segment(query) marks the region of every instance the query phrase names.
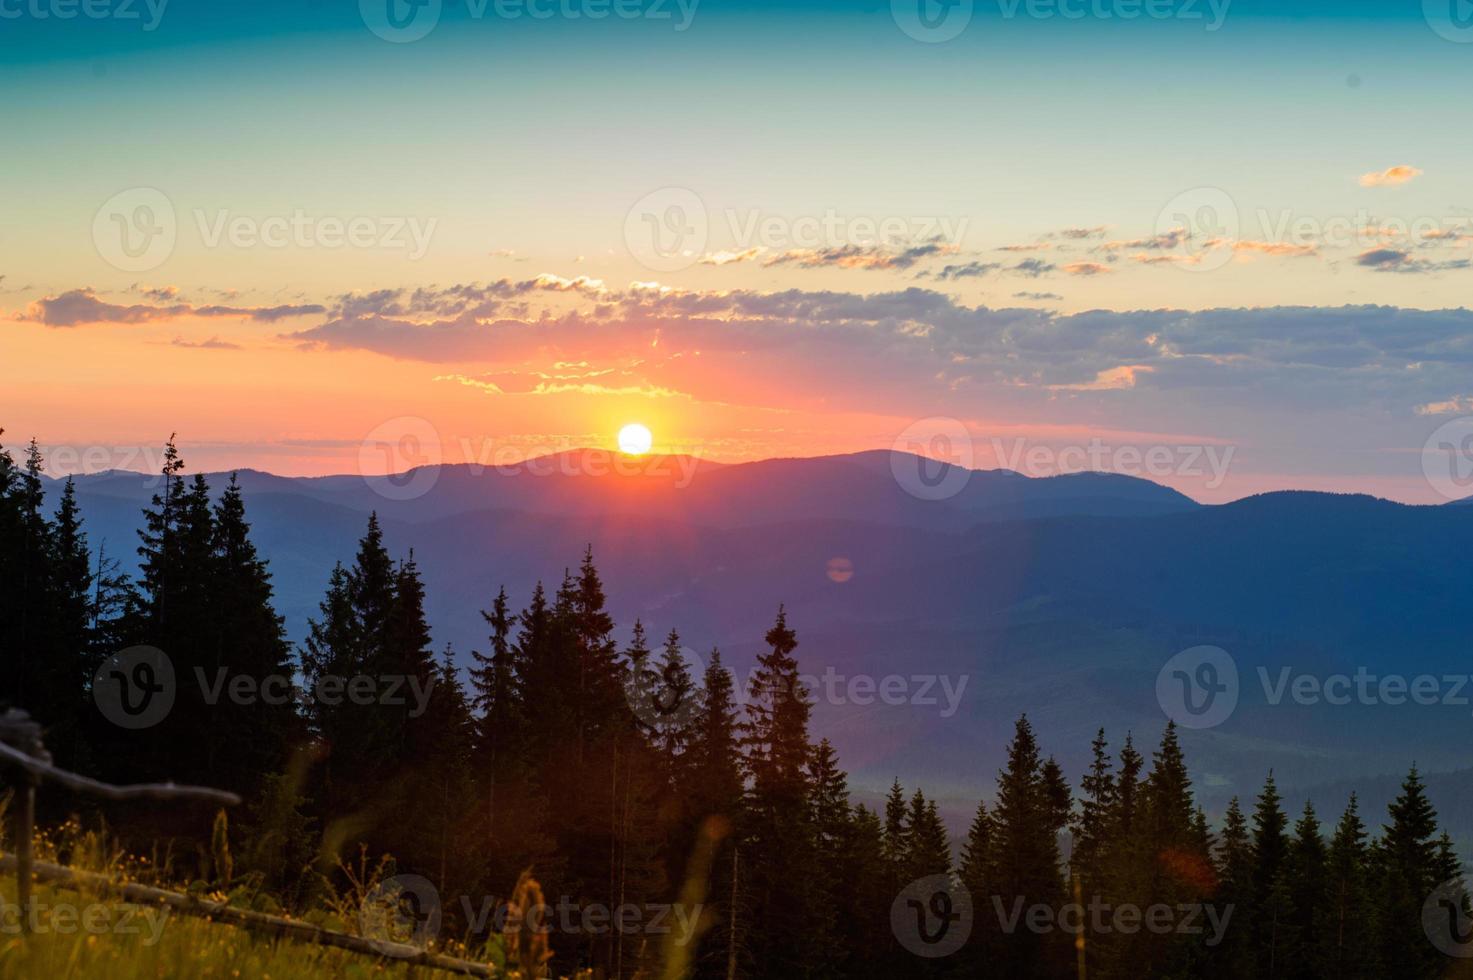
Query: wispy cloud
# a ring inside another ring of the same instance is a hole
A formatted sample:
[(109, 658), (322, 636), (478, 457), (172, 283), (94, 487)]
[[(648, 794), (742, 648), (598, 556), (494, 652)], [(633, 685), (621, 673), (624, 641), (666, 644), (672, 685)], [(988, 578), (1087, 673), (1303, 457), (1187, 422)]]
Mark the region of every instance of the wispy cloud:
[(111, 303), (98, 298), (90, 288), (84, 287), (35, 301), (20, 318), (54, 327), (70, 327), (105, 323), (136, 324), (192, 317), (204, 318), (235, 317), (261, 322), (274, 322), (291, 318), (325, 313), (327, 308), (319, 304), (284, 305), (269, 307), (241, 307), (216, 305), (196, 307), (188, 303), (161, 305)]
[(1379, 272), (1390, 272), (1410, 274), (1425, 274), (1466, 269), (1473, 265), (1473, 259), (1455, 259), (1439, 261), (1415, 258), (1406, 250), (1391, 248), (1368, 249), (1356, 256), (1355, 261), (1357, 265)]
[(1413, 166), (1403, 164), (1389, 167), (1382, 171), (1363, 174), (1359, 179), (1360, 185), (1364, 187), (1380, 187), (1404, 184), (1421, 175), (1423, 171)]

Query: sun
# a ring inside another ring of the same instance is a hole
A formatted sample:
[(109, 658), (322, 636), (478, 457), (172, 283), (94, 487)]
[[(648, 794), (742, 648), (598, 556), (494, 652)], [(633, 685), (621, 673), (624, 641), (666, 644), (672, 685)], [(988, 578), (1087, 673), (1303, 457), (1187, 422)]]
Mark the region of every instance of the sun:
[(652, 433), (649, 428), (642, 424), (636, 423), (630, 423), (621, 428), (617, 437), (618, 446), (621, 452), (630, 455), (642, 455), (650, 451), (653, 441)]

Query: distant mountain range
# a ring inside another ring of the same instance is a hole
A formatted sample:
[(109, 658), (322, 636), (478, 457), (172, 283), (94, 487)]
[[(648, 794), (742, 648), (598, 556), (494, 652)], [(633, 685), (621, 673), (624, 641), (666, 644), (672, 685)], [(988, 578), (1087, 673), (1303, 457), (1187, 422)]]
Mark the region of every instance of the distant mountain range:
[[(506, 467), (447, 466), (386, 477), (285, 478), (253, 470), (238, 473), (259, 547), (269, 559), (290, 633), (300, 640), (336, 561), (350, 562), (369, 511), (379, 513), (391, 550), (414, 553), (424, 574), (436, 644), (452, 643), (461, 660), (484, 643), (483, 609), (502, 584), (520, 605), (538, 579), (553, 587), (591, 544), (622, 632), (638, 617), (660, 637), (673, 626), (702, 655), (714, 645), (745, 675), (780, 601), (800, 635), (799, 659), (813, 674), (967, 677), (954, 716), (933, 705), (817, 704), (814, 728), (835, 741), (861, 795), (877, 793), (895, 776), (952, 802), (952, 821), (960, 824), (995, 774), (1014, 717), (1026, 709), (1049, 750), (1077, 777), (1096, 727), (1105, 726), (1117, 744), (1127, 728), (1148, 751), (1166, 720), (1156, 695), (1156, 675), (1173, 653), (1201, 643), (1220, 645), (1238, 661), (1242, 702), (1225, 724), (1183, 736), (1200, 790), (1217, 807), (1233, 794), (1252, 795), (1271, 766), (1290, 795), (1314, 793), (1321, 813), (1337, 812), (1354, 777), (1397, 777), (1415, 759), (1460, 812), (1473, 779), (1466, 746), (1473, 719), (1470, 705), (1275, 705), (1259, 678), (1355, 672), (1449, 675), (1473, 672), (1466, 622), (1473, 582), (1473, 506), (1406, 506), (1365, 496), (1284, 492), (1208, 507), (1147, 480), (1102, 473), (1033, 479), (1008, 471), (950, 471), (932, 462), (891, 452), (721, 465), (678, 456), (628, 460), (590, 449)], [(157, 477), (114, 471), (75, 480), (93, 545), (132, 565), (140, 511), (157, 487)], [(1444, 813), (1465, 840), (1473, 840), (1473, 817)], [(942, 484), (956, 493), (938, 501), (915, 495)], [(216, 491), (229, 475), (211, 474)]]

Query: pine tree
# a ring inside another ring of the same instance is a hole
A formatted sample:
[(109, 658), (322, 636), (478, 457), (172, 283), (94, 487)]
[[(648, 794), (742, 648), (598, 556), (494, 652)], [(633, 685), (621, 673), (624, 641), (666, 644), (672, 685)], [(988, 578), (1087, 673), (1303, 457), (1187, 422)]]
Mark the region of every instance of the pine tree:
[(838, 768), (837, 755), (831, 743), (824, 738), (814, 750), (809, 762), (810, 814), (816, 868), (828, 870), (814, 881), (814, 933), (809, 939), (813, 958), (811, 976), (840, 979), (845, 958), (845, 949), (840, 938), (841, 929), (840, 914), (847, 896), (840, 891), (843, 862), (848, 859), (851, 845), (851, 811), (846, 774)]
[(1092, 744), (1092, 759), (1090, 767), (1080, 784), (1082, 798), (1073, 829), (1073, 846), (1071, 856), (1071, 868), (1081, 881), (1084, 892), (1104, 890), (1105, 885), (1103, 860), (1111, 829), (1109, 819), (1116, 805), (1116, 784), (1104, 729), (1100, 728)]
[(1271, 770), (1255, 805), (1253, 821), (1254, 878), (1253, 882), (1254, 932), (1254, 950), (1259, 974), (1266, 977), (1281, 976), (1285, 966), (1285, 953), (1290, 947), (1288, 940), (1294, 914), (1289, 905), (1290, 896), (1285, 879), (1285, 864), (1288, 853), (1287, 821)]
[[(711, 927), (702, 945), (696, 968), (697, 978), (725, 978), (731, 951), (740, 945), (740, 936), (733, 933), (733, 922), (745, 923), (747, 916), (739, 900), (735, 909), (731, 898), (735, 886), (740, 886), (740, 875), (733, 877), (733, 863), (739, 866), (741, 838), (738, 830), (747, 824), (742, 812), (744, 790), (738, 739), (738, 718), (732, 673), (723, 665), (719, 650), (713, 650), (700, 691), (701, 701), (690, 751), (688, 811), (695, 827), (711, 821), (726, 832), (713, 857), (708, 892)], [(630, 669), (634, 671), (638, 658), (630, 655)]]
[(691, 734), (691, 723), (697, 696), (695, 685), (681, 647), (679, 634), (673, 628), (667, 637), (658, 666), (659, 683), (658, 687), (656, 732), (657, 744), (670, 772), (679, 776), (681, 761)]
[(242, 703), (227, 697), (217, 702), (216, 723), (207, 731), (209, 763), (218, 785), (254, 789), (267, 772), (279, 771), (285, 760), (287, 746), (298, 734), (297, 706), (290, 690), (293, 660), (282, 617), (272, 608), (273, 589), (267, 563), (260, 557), (250, 537), (243, 496), (234, 474), (211, 515), (213, 563), (211, 607), (215, 618), (211, 667), (223, 678), (248, 677), (254, 679), (257, 696)]
[[(1063, 903), (1064, 889), (1055, 824), (1055, 803), (1051, 800), (1042, 773), (1043, 766), (1031, 724), (1025, 716), (1020, 718), (1007, 751), (1007, 765), (999, 775), (994, 812), (996, 848), (995, 874), (996, 892), (991, 898), (1000, 913), (996, 919), (1013, 918), (1018, 911), (1039, 903), (1055, 909)], [(1061, 943), (1061, 934), (1039, 934), (1020, 927), (1004, 937), (1000, 947), (999, 969), (1006, 975), (1037, 976), (1054, 974), (1068, 951)]]
[(498, 784), (522, 768), (516, 764), (517, 749), (523, 726), (522, 698), (509, 634), (516, 618), (510, 611), (504, 586), (493, 601), (491, 610), (481, 612), (482, 617), (491, 629), (489, 655), (472, 650), (471, 703), (477, 713), (474, 723), (474, 757), (481, 798), (485, 804), (484, 822), (490, 839), (497, 838), (496, 795)]
[(1216, 855), (1218, 887), (1212, 901), (1219, 913), (1230, 914), (1229, 927), (1208, 961), (1208, 975), (1214, 978), (1236, 978), (1252, 975), (1256, 958), (1256, 950), (1252, 943), (1254, 890), (1256, 877), (1256, 863), (1252, 838), (1238, 798), (1233, 796), (1228, 806)]
[(1427, 940), (1421, 926), (1421, 908), (1427, 897), (1441, 881), (1436, 814), (1428, 798), (1419, 772), (1415, 764), (1402, 784), (1399, 794), (1389, 807), (1390, 824), (1385, 825), (1376, 847), (1376, 903), (1379, 910), (1378, 953), (1383, 974), (1389, 980), (1433, 975), (1441, 955)]
[(1283, 971), (1286, 976), (1303, 978), (1307, 980), (1323, 975), (1324, 966), (1319, 957), (1316, 939), (1321, 935), (1328, 895), (1326, 889), (1326, 848), (1320, 832), (1320, 824), (1312, 802), (1306, 802), (1305, 809), (1295, 825), (1286, 860), (1285, 875), (1294, 917), (1285, 933), (1292, 938), (1293, 948)]
[(1358, 802), (1355, 794), (1351, 794), (1348, 804), (1334, 832), (1326, 859), (1326, 911), (1321, 942), (1321, 961), (1328, 975), (1350, 979), (1376, 977), (1374, 944), (1371, 937), (1372, 911), (1369, 889), (1369, 852), (1366, 829), (1359, 815)]
[(907, 808), (903, 789), (897, 777), (887, 795), (884, 813), (884, 855), (892, 870), (892, 881), (897, 888), (903, 884), (904, 863), (909, 847), (906, 829)]
[(749, 886), (757, 919), (749, 935), (752, 957), (767, 977), (801, 977), (812, 966), (811, 941), (818, 912), (814, 891), (813, 830), (809, 817), (807, 764), (809, 758), (808, 725), (810, 705), (800, 683), (797, 662), (793, 655), (798, 642), (781, 607), (774, 625), (766, 634), (767, 651), (759, 656), (741, 734), (751, 786), (749, 798), (749, 849), (762, 860), (749, 864)]

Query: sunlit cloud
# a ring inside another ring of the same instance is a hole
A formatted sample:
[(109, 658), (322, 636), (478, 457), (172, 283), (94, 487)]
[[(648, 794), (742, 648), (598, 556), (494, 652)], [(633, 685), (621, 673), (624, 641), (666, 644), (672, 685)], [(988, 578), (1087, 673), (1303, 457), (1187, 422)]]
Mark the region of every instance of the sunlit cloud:
[(1421, 175), (1424, 171), (1409, 165), (1396, 165), (1379, 172), (1372, 172), (1364, 174), (1359, 178), (1360, 185), (1364, 187), (1380, 187), (1404, 184)]

